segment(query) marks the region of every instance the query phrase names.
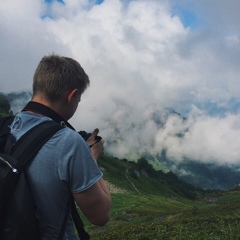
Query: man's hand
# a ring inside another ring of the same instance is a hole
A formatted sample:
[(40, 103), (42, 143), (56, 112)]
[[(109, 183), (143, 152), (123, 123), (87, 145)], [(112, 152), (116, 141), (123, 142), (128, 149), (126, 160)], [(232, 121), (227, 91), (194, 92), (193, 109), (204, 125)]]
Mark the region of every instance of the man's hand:
[(99, 130), (97, 127), (93, 132), (91, 136), (87, 139), (87, 144), (92, 147), (90, 148), (93, 156), (96, 161), (100, 158), (104, 151), (104, 140), (102, 139), (98, 142), (97, 143), (96, 138), (97, 134), (98, 136)]

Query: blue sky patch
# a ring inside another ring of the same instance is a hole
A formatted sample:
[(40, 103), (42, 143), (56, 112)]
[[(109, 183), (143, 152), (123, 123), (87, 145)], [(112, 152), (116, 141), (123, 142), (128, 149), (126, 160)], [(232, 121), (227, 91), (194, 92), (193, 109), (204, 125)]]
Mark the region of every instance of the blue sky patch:
[(181, 7), (177, 6), (173, 8), (173, 14), (179, 16), (182, 22), (185, 27), (189, 27), (193, 29), (197, 28), (203, 25), (204, 23), (202, 19), (194, 12), (186, 8)]
[(105, 1), (103, 0), (97, 0), (96, 3), (96, 4), (100, 4)]
[(236, 114), (240, 113), (240, 103), (239, 99), (233, 98), (232, 98), (224, 105), (226, 106), (222, 106), (216, 103), (214, 103), (210, 101), (203, 102), (196, 104), (199, 109), (203, 110), (209, 114), (211, 116), (225, 116), (227, 113)]

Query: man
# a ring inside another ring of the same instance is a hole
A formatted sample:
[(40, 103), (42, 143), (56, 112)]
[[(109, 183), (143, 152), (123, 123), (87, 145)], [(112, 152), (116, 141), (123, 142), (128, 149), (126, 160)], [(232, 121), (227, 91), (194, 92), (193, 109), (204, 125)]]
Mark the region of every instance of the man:
[[(110, 194), (102, 177), (102, 172), (98, 169), (97, 161), (102, 154), (104, 149), (103, 145), (105, 141), (95, 142), (95, 137), (98, 133), (98, 129), (95, 129), (88, 141), (90, 148), (80, 135), (72, 127), (67, 121), (73, 116), (81, 99), (82, 94), (89, 85), (89, 81), (88, 77), (78, 62), (70, 58), (53, 55), (43, 57), (34, 73), (33, 88), (33, 94), (32, 101), (28, 103), (21, 113), (17, 114), (11, 126), (11, 132), (17, 140), (27, 131), (36, 125), (44, 121), (54, 121), (58, 122), (65, 127), (54, 135), (41, 149), (27, 169), (27, 176), (34, 201), (36, 205), (36, 213), (40, 222), (41, 235), (47, 234), (50, 239), (57, 239), (62, 228), (65, 227), (64, 239), (74, 240), (78, 238), (75, 233), (71, 217), (69, 211), (69, 199), (71, 194), (81, 210), (90, 222), (98, 226), (106, 224), (109, 219), (111, 200)], [(68, 214), (67, 219), (67, 223), (65, 223), (66, 213)]]

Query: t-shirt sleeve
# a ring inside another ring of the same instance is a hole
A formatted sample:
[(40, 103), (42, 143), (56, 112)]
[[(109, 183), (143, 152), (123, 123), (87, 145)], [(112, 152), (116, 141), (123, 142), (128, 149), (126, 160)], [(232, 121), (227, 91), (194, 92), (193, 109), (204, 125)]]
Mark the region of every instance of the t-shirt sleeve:
[(81, 192), (89, 188), (101, 178), (103, 174), (98, 167), (96, 162), (93, 158), (90, 150), (88, 146), (81, 136), (76, 132), (68, 129), (65, 134), (62, 148), (59, 160), (59, 173), (60, 179), (68, 184), (71, 191), (75, 193)]

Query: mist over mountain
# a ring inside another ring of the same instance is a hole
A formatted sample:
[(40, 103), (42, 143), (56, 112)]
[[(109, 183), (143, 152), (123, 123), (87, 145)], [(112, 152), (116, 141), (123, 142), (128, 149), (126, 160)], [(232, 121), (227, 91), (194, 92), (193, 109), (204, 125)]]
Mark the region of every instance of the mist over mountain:
[[(240, 155), (238, 143), (238, 125), (237, 118), (226, 114), (222, 116), (212, 118), (196, 107), (192, 110), (192, 114), (184, 117), (173, 109), (169, 108), (163, 108), (155, 104), (150, 105), (139, 108), (125, 103), (124, 100), (112, 99), (112, 103), (117, 107), (112, 109), (112, 114), (106, 114), (107, 109), (94, 114), (99, 118), (100, 135), (105, 139), (105, 148), (106, 154), (123, 159), (124, 158), (132, 161), (136, 161), (142, 157), (146, 159), (153, 165), (156, 170), (161, 170), (164, 172), (173, 172), (181, 179), (198, 187), (206, 189), (219, 189), (226, 190), (231, 188), (240, 183)], [(31, 98), (31, 92), (13, 92), (5, 95), (10, 104), (14, 114), (21, 110)], [(93, 126), (84, 122), (88, 117), (87, 115), (86, 118), (80, 122), (73, 119), (71, 123), (79, 130), (91, 131)]]
[(212, 163), (204, 163), (192, 160), (185, 160), (178, 164), (170, 161), (166, 162), (166, 164), (170, 171), (174, 172), (179, 178), (197, 187), (200, 187), (204, 189), (215, 189), (226, 190), (233, 189), (233, 187), (240, 183), (240, 165), (234, 165), (230, 166), (226, 165), (220, 165)]
[[(141, 117), (134, 119), (137, 121), (129, 123), (129, 113), (120, 115), (116, 121), (109, 121), (103, 132), (108, 136), (115, 136), (112, 138), (107, 138), (106, 148), (110, 155), (128, 158), (126, 159), (136, 160), (142, 156), (148, 160), (155, 168), (165, 172), (170, 171), (178, 175), (181, 179), (194, 185), (206, 189), (217, 189), (226, 190), (231, 188), (240, 183), (240, 166), (239, 162), (240, 158), (238, 154), (231, 155), (230, 149), (222, 148), (220, 143), (214, 150), (214, 141), (222, 141), (215, 131), (216, 136), (212, 136), (211, 130), (219, 129), (216, 122), (215, 129), (210, 129), (212, 125), (208, 126), (208, 120), (211, 124), (211, 118), (203, 116), (194, 120), (194, 115), (189, 118), (185, 118), (171, 108), (167, 108), (156, 111), (152, 111), (148, 109), (148, 114), (143, 114)], [(221, 118), (219, 118), (220, 125), (221, 127)], [(230, 143), (226, 143), (228, 148)]]

